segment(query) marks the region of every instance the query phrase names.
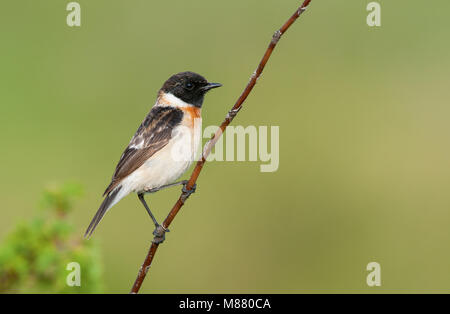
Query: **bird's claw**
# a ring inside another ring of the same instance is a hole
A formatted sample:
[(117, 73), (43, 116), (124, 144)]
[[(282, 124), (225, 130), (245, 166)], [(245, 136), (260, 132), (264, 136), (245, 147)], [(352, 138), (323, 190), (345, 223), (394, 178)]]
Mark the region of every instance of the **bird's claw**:
[(191, 194), (195, 193), (197, 185), (198, 184), (194, 184), (192, 188), (189, 191), (186, 187), (186, 186), (188, 182), (187, 182), (183, 184), (182, 192), (185, 194), (191, 195)]
[(193, 185), (191, 189), (188, 190), (186, 187), (186, 186), (188, 182), (187, 182), (183, 185), (181, 198), (183, 202), (184, 203), (191, 194), (195, 193), (197, 185), (195, 184)]
[(160, 244), (160, 243), (164, 242), (165, 238), (165, 234), (166, 232), (170, 232), (170, 230), (165, 228), (161, 225), (157, 225), (154, 231), (153, 232), (154, 238), (152, 242), (156, 244)]

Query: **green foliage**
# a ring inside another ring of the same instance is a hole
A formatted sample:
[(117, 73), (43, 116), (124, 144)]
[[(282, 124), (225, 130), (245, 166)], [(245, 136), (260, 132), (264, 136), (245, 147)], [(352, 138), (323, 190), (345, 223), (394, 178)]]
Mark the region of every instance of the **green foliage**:
[[(67, 217), (73, 206), (74, 199), (82, 194), (82, 188), (76, 184), (66, 184), (58, 188), (48, 189), (44, 191), (42, 202), (43, 210), (32, 221), (19, 223), (0, 247), (0, 293), (97, 293), (102, 291), (102, 276), (101, 265), (98, 248), (92, 240), (84, 240), (78, 233), (74, 233), (73, 227)], [(81, 267), (81, 286), (69, 286), (66, 282), (66, 278), (72, 271), (66, 269), (70, 262), (77, 262)]]

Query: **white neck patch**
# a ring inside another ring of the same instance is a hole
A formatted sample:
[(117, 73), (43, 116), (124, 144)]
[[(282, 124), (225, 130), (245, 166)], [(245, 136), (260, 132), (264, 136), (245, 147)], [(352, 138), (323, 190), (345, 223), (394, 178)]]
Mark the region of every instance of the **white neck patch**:
[(162, 93), (157, 102), (156, 105), (161, 106), (169, 106), (176, 107), (180, 108), (193, 107), (193, 105), (187, 103), (175, 96), (171, 93)]

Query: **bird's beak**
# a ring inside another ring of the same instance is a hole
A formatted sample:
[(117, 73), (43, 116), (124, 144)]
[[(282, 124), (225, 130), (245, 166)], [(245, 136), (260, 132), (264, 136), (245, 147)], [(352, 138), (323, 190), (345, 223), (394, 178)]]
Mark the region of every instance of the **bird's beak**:
[(215, 88), (221, 87), (223, 85), (219, 83), (208, 83), (207, 85), (203, 87), (203, 89), (205, 92)]

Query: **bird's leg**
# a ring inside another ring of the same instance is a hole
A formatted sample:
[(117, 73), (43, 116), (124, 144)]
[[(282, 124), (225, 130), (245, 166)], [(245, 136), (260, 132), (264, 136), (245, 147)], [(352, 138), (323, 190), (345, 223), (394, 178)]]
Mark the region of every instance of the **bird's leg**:
[(154, 188), (144, 191), (144, 193), (154, 193), (156, 192), (164, 189), (167, 188), (179, 185), (186, 185), (188, 181), (189, 180), (185, 180), (181, 181), (165, 185), (164, 185), (160, 187)]
[(155, 225), (156, 228), (157, 226), (158, 228), (159, 224), (154, 216), (146, 203), (145, 198), (144, 200), (144, 195), (145, 194), (142, 193), (138, 194), (138, 197), (142, 203), (152, 220)]
[(154, 188), (147, 190), (146, 190), (142, 193), (154, 193), (163, 189), (179, 185), (183, 185), (183, 186), (182, 190), (184, 199), (186, 199), (192, 194), (196, 191), (196, 183), (191, 190), (187, 190), (186, 187), (187, 184), (189, 180), (184, 180), (182, 181), (181, 181), (165, 185), (164, 185), (160, 187)]
[(169, 187), (171, 187), (179, 185), (183, 185), (181, 199), (184, 204), (188, 197), (196, 191), (197, 184), (192, 185), (194, 186), (189, 190), (185, 188), (188, 183), (188, 180), (184, 180), (177, 182), (161, 186), (161, 187), (150, 189), (138, 194), (138, 196), (154, 223), (155, 225), (155, 229), (153, 232), (154, 237), (153, 242), (158, 244), (163, 242), (165, 239), (165, 232), (169, 232), (170, 230), (165, 228), (164, 226), (159, 224), (153, 215), (151, 211), (145, 201), (144, 197), (144, 193), (153, 193)]
[(165, 228), (161, 225), (159, 224), (149, 208), (144, 198), (144, 194), (139, 192), (138, 197), (144, 206), (149, 215), (153, 221), (155, 225), (155, 229), (153, 232), (154, 237), (155, 235), (153, 242), (158, 243), (156, 244), (162, 243), (165, 239), (165, 232), (169, 232), (169, 230)]

